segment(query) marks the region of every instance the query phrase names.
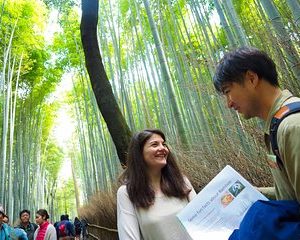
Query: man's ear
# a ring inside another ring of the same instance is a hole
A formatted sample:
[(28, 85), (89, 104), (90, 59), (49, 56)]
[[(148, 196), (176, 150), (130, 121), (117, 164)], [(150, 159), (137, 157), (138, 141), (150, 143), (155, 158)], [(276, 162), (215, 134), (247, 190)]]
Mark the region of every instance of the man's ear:
[(250, 84), (254, 87), (256, 87), (257, 86), (259, 82), (259, 78), (257, 74), (258, 73), (253, 72), (255, 71), (247, 70), (245, 74), (245, 79), (247, 79)]

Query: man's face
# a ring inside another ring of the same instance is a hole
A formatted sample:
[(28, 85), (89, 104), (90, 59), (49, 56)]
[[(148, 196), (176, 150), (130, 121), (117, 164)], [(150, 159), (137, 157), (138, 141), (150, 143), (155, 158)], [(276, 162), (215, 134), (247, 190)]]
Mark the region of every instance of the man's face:
[(30, 218), (30, 215), (28, 213), (24, 212), (21, 216), (21, 218), (20, 218), (22, 223), (28, 223)]
[(250, 83), (249, 85), (247, 78), (246, 80), (245, 78), (243, 83), (232, 82), (230, 83), (225, 83), (222, 88), (223, 95), (225, 96), (228, 108), (231, 108), (242, 114), (245, 119), (249, 119), (257, 116), (259, 108), (259, 105), (257, 100), (257, 96), (253, 87)]

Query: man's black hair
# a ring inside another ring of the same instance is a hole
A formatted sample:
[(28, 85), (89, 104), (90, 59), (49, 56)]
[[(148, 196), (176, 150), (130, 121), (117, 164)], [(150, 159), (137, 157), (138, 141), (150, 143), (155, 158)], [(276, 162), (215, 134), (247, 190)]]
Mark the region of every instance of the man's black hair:
[(249, 70), (250, 70), (256, 73), (260, 79), (262, 78), (274, 86), (279, 86), (277, 73), (275, 63), (266, 53), (255, 48), (249, 47), (242, 47), (230, 52), (225, 54), (218, 65), (214, 76), (213, 81), (215, 87), (218, 92), (222, 92), (222, 89), (225, 83), (229, 83), (234, 82), (243, 83), (244, 74)]
[(27, 213), (30, 217), (30, 211), (26, 209), (25, 209), (21, 211), (20, 211), (19, 215), (20, 219), (22, 215), (24, 213)]
[(61, 221), (68, 220), (69, 220), (68, 217), (68, 215), (61, 215), (60, 219)]

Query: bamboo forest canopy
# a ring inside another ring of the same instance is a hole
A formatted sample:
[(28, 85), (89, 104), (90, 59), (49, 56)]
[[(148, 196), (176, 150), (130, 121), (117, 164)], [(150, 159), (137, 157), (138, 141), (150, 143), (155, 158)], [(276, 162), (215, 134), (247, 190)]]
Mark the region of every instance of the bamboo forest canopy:
[[(213, 163), (220, 169), (224, 166), (221, 158), (217, 157), (222, 144), (248, 159), (257, 159), (260, 143), (255, 140), (252, 130), (261, 126), (258, 121), (244, 122), (237, 113), (226, 109), (222, 99), (214, 90), (212, 80), (216, 64), (226, 51), (245, 45), (254, 46), (269, 53), (276, 62), (282, 87), (287, 88), (296, 94), (300, 94), (299, 34), (300, 24), (300, 0), (110, 0), (99, 0), (97, 35), (103, 65), (117, 103), (131, 132), (147, 128), (159, 128), (164, 131), (175, 152), (181, 150), (197, 154), (197, 162), (209, 165)], [(12, 220), (17, 218), (19, 210), (26, 208), (35, 211), (40, 208), (47, 208), (54, 219), (64, 212), (76, 216), (76, 208), (87, 201), (98, 190), (109, 190), (119, 175), (121, 167), (115, 145), (97, 105), (97, 97), (102, 92), (94, 92), (85, 65), (85, 60), (80, 35), (81, 4), (86, 4), (85, 0), (81, 1), (0, 0), (0, 56), (1, 75), (0, 100), (1, 155), (0, 168), (0, 200)], [(62, 115), (65, 126), (64, 131), (72, 125), (74, 129), (67, 140), (61, 143), (55, 133), (57, 118)], [(71, 178), (63, 182), (60, 177), (65, 161), (70, 163)], [(67, 83), (70, 87), (65, 90)]]

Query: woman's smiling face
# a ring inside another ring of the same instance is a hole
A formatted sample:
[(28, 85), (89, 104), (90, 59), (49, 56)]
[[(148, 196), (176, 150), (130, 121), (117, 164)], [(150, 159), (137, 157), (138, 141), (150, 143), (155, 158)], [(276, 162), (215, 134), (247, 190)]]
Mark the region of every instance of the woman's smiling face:
[(153, 134), (145, 143), (143, 149), (143, 157), (148, 169), (162, 169), (167, 163), (167, 159), (169, 152), (169, 150), (166, 145), (164, 140), (161, 136), (157, 134)]

